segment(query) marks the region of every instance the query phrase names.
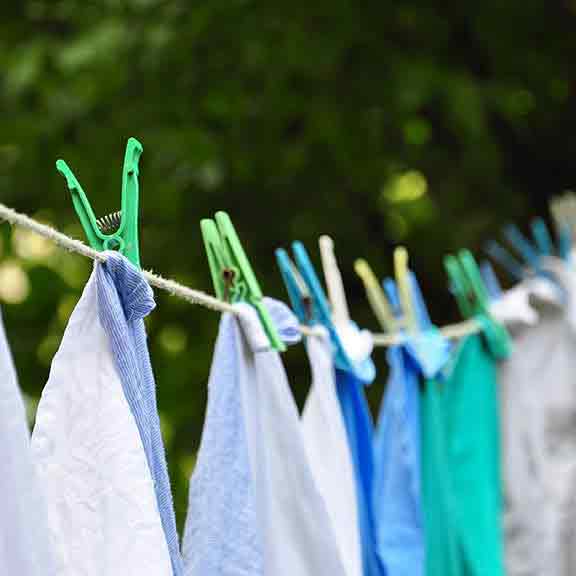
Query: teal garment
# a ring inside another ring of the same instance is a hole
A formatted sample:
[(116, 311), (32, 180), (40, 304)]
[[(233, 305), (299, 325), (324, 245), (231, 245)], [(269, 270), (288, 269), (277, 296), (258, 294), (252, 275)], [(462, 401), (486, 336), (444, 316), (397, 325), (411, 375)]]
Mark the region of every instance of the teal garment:
[(445, 413), (447, 384), (439, 379), (430, 379), (425, 382), (422, 389), (420, 403), (421, 425), (421, 481), (425, 542), (425, 576), (455, 576), (459, 574), (457, 563), (457, 547), (451, 514), (451, 492), (449, 468), (448, 441), (446, 426), (447, 419)]
[(495, 333), (496, 326), (486, 324), (483, 334), (467, 336), (459, 345), (457, 353), (445, 378), (427, 381), (421, 398), (422, 428), (422, 470), (427, 552), (426, 576), (504, 576), (503, 539), (501, 523), (502, 503), (500, 474), (499, 425), (496, 361), (506, 353)]

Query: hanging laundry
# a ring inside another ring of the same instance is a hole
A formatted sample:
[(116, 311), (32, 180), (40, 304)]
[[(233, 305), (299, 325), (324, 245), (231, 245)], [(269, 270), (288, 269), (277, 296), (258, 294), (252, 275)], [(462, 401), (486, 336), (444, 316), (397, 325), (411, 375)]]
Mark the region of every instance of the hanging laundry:
[[(190, 500), (183, 546), (186, 576), (211, 576), (249, 574), (253, 576), (316, 576), (320, 574), (345, 575), (331, 521), (310, 469), (303, 439), (300, 419), (279, 354), (273, 350), (255, 309), (246, 304), (235, 304), (240, 316), (223, 314), (210, 377), (207, 415), (196, 467), (190, 483)], [(283, 340), (289, 342), (299, 339), (296, 319), (283, 304), (266, 298), (265, 303)]]
[[(558, 263), (554, 270), (558, 284), (564, 293), (564, 299), (531, 298), (539, 317), (538, 325), (531, 327), (518, 325), (511, 328), (515, 350), (507, 361), (501, 365), (499, 376), (502, 396), (503, 454), (503, 469), (505, 496), (506, 565), (509, 576), (568, 576), (576, 573), (576, 443), (576, 389), (574, 385), (576, 366), (576, 318), (573, 312), (576, 298), (576, 276), (571, 265)], [(534, 280), (523, 282), (518, 288), (533, 294)]]
[[(281, 250), (276, 252), (280, 267), (295, 310), (300, 309), (301, 320), (305, 322), (307, 314), (304, 303), (300, 301), (302, 294), (301, 284), (305, 284), (310, 300), (312, 316), (315, 324), (321, 324), (328, 332), (331, 340), (333, 361), (336, 367), (336, 388), (354, 468), (359, 530), (361, 541), (363, 575), (368, 576), (382, 575), (382, 567), (376, 551), (375, 530), (372, 507), (373, 453), (372, 439), (373, 433), (373, 423), (363, 388), (374, 380), (376, 372), (371, 357), (373, 342), (371, 334), (359, 328), (349, 317), (342, 281), (333, 252), (333, 243), (329, 240), (324, 243), (323, 258), (326, 279), (335, 301), (329, 303), (305, 248), (300, 242), (293, 243), (293, 251), (296, 259), (298, 276)], [(301, 276), (301, 283), (296, 277)]]
[(335, 375), (331, 344), (327, 331), (321, 336), (309, 336), (306, 341), (306, 347), (312, 371), (312, 385), (303, 410), (302, 419), (303, 434), (311, 468), (320, 492), (324, 499), (333, 525), (347, 576), (362, 576), (362, 559), (359, 530), (356, 488), (353, 464), (336, 390)]
[(478, 316), (484, 327), (482, 334), (468, 336), (460, 342), (452, 362), (443, 378), (426, 381), (422, 399), (423, 495), (427, 544), (427, 576), (446, 576), (459, 575), (482, 576), (488, 574), (495, 576), (504, 575), (501, 521), (502, 506), (499, 455), (499, 423), (497, 389), (497, 360), (508, 352), (499, 347), (499, 340), (492, 336), (492, 320)]
[[(425, 556), (421, 497), (420, 404), (420, 377), (432, 378), (442, 369), (449, 357), (450, 345), (432, 325), (427, 312), (415, 278), (411, 275), (414, 301), (419, 325), (417, 332), (404, 334), (406, 340), (400, 345), (392, 346), (387, 353), (389, 377), (380, 410), (374, 442), (374, 511), (379, 555), (388, 576), (422, 576), (425, 572)], [(400, 304), (394, 281), (386, 281), (385, 286), (392, 309), (401, 317)]]
[(377, 552), (377, 543), (376, 528), (372, 503), (374, 475), (374, 462), (373, 443), (374, 425), (363, 387), (372, 383), (376, 373), (371, 357), (373, 346), (372, 336), (365, 330), (361, 330), (353, 321), (341, 321), (333, 325), (349, 368), (339, 367), (336, 355), (336, 387), (346, 431), (354, 469), (360, 537), (361, 541), (363, 572), (364, 576), (380, 576), (386, 573)]
[(421, 472), (422, 500), (424, 516), (425, 552), (425, 576), (459, 576), (457, 543), (452, 516), (451, 487), (449, 466), (450, 462), (448, 446), (447, 416), (445, 412), (447, 389), (446, 383), (437, 378), (426, 381), (423, 386), (420, 405), (421, 421)]
[(2, 464), (0, 478), (0, 574), (24, 576), (55, 576), (56, 572), (51, 546), (47, 520), (47, 510), (42, 488), (38, 481), (31, 456), (30, 439), (24, 403), (18, 386), (17, 379), (2, 320), (0, 316), (0, 460)]
[(126, 258), (112, 251), (105, 265), (97, 268), (98, 280), (98, 301), (100, 321), (108, 336), (125, 395), (137, 425), (154, 485), (157, 503), (175, 576), (182, 576), (183, 565), (181, 556), (171, 489), (156, 399), (156, 387), (148, 349), (144, 319), (155, 307), (153, 292), (139, 270)]
[(385, 573), (377, 552), (376, 529), (372, 506), (374, 471), (373, 438), (374, 428), (371, 413), (364, 392), (365, 382), (361, 381), (355, 372), (336, 369), (336, 381), (338, 397), (344, 421), (353, 462), (356, 484), (364, 576), (377, 576)]
[[(152, 435), (154, 423), (147, 402), (151, 402), (150, 380), (144, 374), (149, 357), (141, 355), (146, 343), (141, 319), (154, 307), (151, 291), (138, 270), (117, 254), (109, 252), (106, 264), (97, 264), (70, 319), (59, 349), (53, 360), (49, 378), (41, 397), (32, 438), (32, 448), (40, 479), (46, 491), (51, 533), (58, 564), (57, 573), (61, 576), (132, 576), (171, 576), (177, 572), (172, 567), (169, 548), (161, 520), (161, 503), (155, 491), (155, 476), (147, 458), (142, 431), (148, 426), (147, 434)], [(131, 410), (139, 406), (141, 415), (136, 417)], [(110, 319), (110, 312), (118, 315), (113, 324)]]

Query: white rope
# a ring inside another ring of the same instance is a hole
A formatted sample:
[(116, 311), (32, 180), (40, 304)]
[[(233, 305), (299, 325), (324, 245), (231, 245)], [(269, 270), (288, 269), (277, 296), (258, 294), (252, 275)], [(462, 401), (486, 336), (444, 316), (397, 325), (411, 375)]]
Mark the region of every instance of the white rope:
[[(49, 225), (43, 224), (0, 203), (0, 219), (5, 220), (11, 224), (26, 228), (52, 241), (66, 250), (77, 253), (100, 262), (106, 262), (106, 255), (87, 246), (81, 241), (70, 237), (56, 230)], [(173, 280), (166, 279), (150, 271), (143, 271), (143, 275), (151, 285), (166, 291), (175, 296), (194, 304), (198, 304), (216, 311), (237, 313), (235, 308), (230, 304), (203, 292), (189, 288)]]
[[(96, 261), (106, 262), (106, 255), (87, 246), (81, 241), (70, 237), (58, 231), (49, 225), (43, 224), (0, 203), (0, 220), (5, 220), (11, 224), (26, 228), (48, 239), (68, 251), (77, 253)], [(164, 278), (150, 271), (143, 271), (143, 275), (151, 285), (167, 292), (190, 303), (203, 306), (212, 310), (222, 312), (239, 313), (234, 306), (206, 293), (183, 285), (173, 280)], [(474, 320), (443, 327), (440, 331), (448, 338), (460, 338), (479, 331), (479, 326)], [(401, 343), (404, 337), (399, 334), (373, 334), (374, 345), (378, 347), (385, 347)], [(322, 332), (312, 327), (301, 325), (300, 330), (303, 335), (310, 336), (318, 335)]]
[[(440, 329), (441, 334), (448, 339), (460, 339), (466, 336), (481, 332), (481, 326), (476, 320), (472, 319), (455, 324), (445, 326)], [(405, 334), (395, 333), (385, 334), (373, 334), (373, 338), (374, 346), (379, 347), (387, 347), (400, 344), (407, 339)]]

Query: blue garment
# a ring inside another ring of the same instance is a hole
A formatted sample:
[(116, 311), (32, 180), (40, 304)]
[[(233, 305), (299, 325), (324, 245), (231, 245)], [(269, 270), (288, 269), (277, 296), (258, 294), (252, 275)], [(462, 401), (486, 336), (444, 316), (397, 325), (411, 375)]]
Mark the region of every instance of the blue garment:
[(372, 507), (373, 479), (374, 464), (373, 459), (373, 424), (369, 408), (363, 390), (364, 384), (352, 373), (336, 369), (336, 383), (338, 396), (344, 420), (352, 457), (356, 482), (358, 506), (358, 512), (364, 576), (379, 576), (385, 573), (377, 553), (375, 524)]
[[(428, 378), (434, 377), (449, 359), (450, 344), (432, 325), (415, 276), (411, 272), (410, 277), (413, 301), (418, 329), (416, 333), (405, 334), (406, 340), (402, 345), (394, 346), (388, 349), (389, 379), (381, 406), (374, 441), (374, 480), (373, 503), (378, 553), (388, 576), (422, 576), (425, 572), (425, 544), (421, 496), (420, 407), (420, 379), (422, 375)], [(395, 283), (388, 279), (383, 284), (394, 311), (398, 318), (401, 313), (399, 300)]]
[(234, 573), (258, 576), (264, 574), (263, 546), (256, 516), (256, 503), (253, 487), (239, 373), (242, 368), (239, 364), (241, 353), (234, 317), (228, 314), (222, 317), (214, 353), (208, 386), (208, 401), (200, 448), (189, 491), (189, 505), (183, 540), (183, 554), (185, 562), (185, 574), (189, 576), (205, 574), (215, 576)]
[(107, 261), (97, 267), (97, 289), (100, 320), (110, 340), (125, 395), (137, 425), (154, 485), (159, 512), (171, 559), (174, 576), (181, 576), (183, 571), (170, 484), (156, 401), (156, 388), (147, 345), (147, 338), (143, 319), (155, 306), (152, 290), (138, 269), (117, 252), (107, 252)]
[(419, 387), (419, 369), (402, 346), (393, 346), (388, 351), (387, 358), (390, 369), (390, 375), (381, 407), (374, 443), (374, 455), (375, 465), (373, 502), (379, 555), (389, 576), (422, 576), (424, 572), (424, 545), (420, 494)]

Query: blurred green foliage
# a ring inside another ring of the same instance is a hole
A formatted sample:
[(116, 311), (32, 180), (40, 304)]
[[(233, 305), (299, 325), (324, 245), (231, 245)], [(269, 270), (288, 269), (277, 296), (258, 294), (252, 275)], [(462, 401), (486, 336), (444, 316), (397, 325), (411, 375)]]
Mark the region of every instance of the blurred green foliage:
[[(382, 276), (390, 272), (392, 245), (406, 242), (437, 323), (455, 318), (441, 266), (443, 253), (465, 245), (478, 250), (482, 240), (495, 235), (503, 221), (513, 219), (524, 225), (531, 214), (544, 212), (548, 196), (575, 183), (573, 160), (576, 154), (573, 53), (576, 46), (574, 1), (554, 2), (399, 2), (206, 0), (195, 3), (184, 0), (24, 0), (0, 3), (0, 201), (82, 237), (66, 188), (53, 166), (57, 157), (65, 158), (82, 183), (99, 215), (119, 208), (121, 165), (126, 138), (134, 135), (145, 145), (141, 166), (141, 253), (143, 265), (198, 288), (211, 290), (198, 223), (219, 209), (229, 210), (267, 294), (284, 297), (272, 250), (300, 238), (315, 255), (318, 235), (330, 232), (335, 242), (354, 316), (364, 325), (376, 328), (351, 265), (355, 257), (365, 256)], [(87, 278), (91, 264), (3, 226), (1, 231), (0, 294), (23, 388), (33, 400), (39, 396), (68, 317)], [(147, 321), (162, 420), (180, 523), (185, 511), (187, 482), (201, 434), (206, 400), (206, 384), (218, 320), (215, 314), (157, 293), (158, 308)], [(285, 356), (298, 399), (302, 400), (310, 374), (300, 347)], [(370, 394), (376, 404), (381, 382)], [(384, 353), (377, 352), (377, 363), (384, 365)]]

